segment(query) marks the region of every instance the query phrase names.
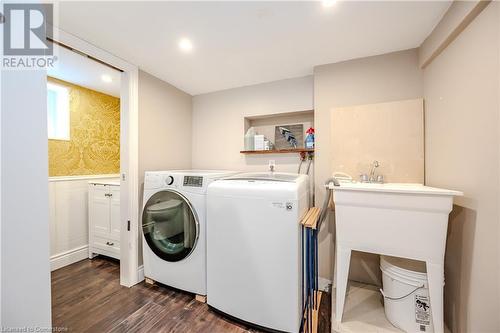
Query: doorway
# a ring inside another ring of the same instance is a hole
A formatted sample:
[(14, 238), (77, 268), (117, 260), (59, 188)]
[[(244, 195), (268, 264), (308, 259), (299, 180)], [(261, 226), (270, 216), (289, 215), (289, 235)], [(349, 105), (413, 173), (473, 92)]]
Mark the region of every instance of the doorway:
[(47, 109), (49, 177), (49, 218), (51, 269), (53, 271), (87, 258), (91, 259), (98, 255), (104, 255), (119, 260), (120, 256), (120, 91), (120, 80), (121, 72), (60, 45), (53, 45), (59, 60), (51, 67), (47, 69)]
[[(110, 147), (114, 145), (108, 137), (108, 142), (99, 148), (99, 144), (93, 144), (94, 149), (102, 149), (101, 153), (106, 156), (100, 162), (92, 161), (96, 156), (95, 151), (91, 153), (92, 158), (86, 164), (80, 161), (77, 167), (81, 169), (90, 166), (102, 170), (105, 165), (111, 168), (104, 168), (104, 174), (112, 177), (92, 177), (84, 182), (94, 183), (97, 189), (101, 184), (107, 191), (97, 191), (105, 198), (110, 200), (106, 209), (104, 200), (97, 208), (100, 214), (94, 215), (94, 219), (98, 217), (102, 219), (107, 208), (109, 213), (109, 227), (108, 234), (99, 226), (94, 226), (94, 230), (102, 231), (102, 233), (94, 233), (89, 229), (88, 236), (95, 236), (93, 244), (98, 243), (92, 251), (90, 241), (87, 253), (91, 257), (95, 254), (100, 254), (99, 247), (109, 250), (106, 254), (111, 257), (114, 252), (120, 261), (120, 284), (127, 287), (131, 287), (144, 279), (142, 271), (138, 266), (138, 189), (137, 104), (138, 93), (137, 89), (138, 71), (137, 67), (126, 62), (76, 37), (54, 27), (54, 35), (47, 38), (56, 45), (61, 54), (70, 54), (73, 58), (77, 56), (98, 64), (99, 78), (95, 83), (101, 85), (99, 90), (108, 89), (114, 81), (114, 90), (104, 91), (111, 97), (114, 93), (119, 101), (119, 110), (110, 110), (113, 101), (111, 98), (106, 100), (107, 112), (111, 114), (119, 112), (119, 123), (114, 125), (114, 131), (118, 130), (118, 141), (119, 151), (118, 156)], [(83, 159), (90, 159), (80, 152), (79, 157)], [(51, 97), (57, 99), (57, 92)], [(89, 195), (88, 203), (93, 202)], [(118, 186), (119, 192), (112, 186)], [(58, 86), (65, 86), (58, 81)], [(105, 132), (111, 130), (104, 127)], [(108, 126), (102, 123), (98, 126)], [(92, 214), (89, 220), (92, 224)], [(81, 255), (81, 250), (76, 256)], [(49, 79), (54, 81), (58, 79)], [(109, 182), (105, 184), (98, 183)]]

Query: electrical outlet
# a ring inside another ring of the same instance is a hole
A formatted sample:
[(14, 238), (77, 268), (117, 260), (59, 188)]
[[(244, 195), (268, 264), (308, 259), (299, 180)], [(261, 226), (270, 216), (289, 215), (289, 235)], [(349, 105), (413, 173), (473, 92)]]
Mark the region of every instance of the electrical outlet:
[(269, 160), (269, 170), (271, 171), (275, 171), (275, 165), (276, 167), (275, 160)]

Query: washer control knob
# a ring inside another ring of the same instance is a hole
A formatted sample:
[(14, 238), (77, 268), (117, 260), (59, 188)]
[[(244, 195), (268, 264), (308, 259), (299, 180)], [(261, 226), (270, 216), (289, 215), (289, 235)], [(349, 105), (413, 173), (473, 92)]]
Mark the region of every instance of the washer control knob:
[(174, 178), (173, 176), (169, 176), (165, 178), (165, 184), (168, 185), (172, 185), (174, 182)]

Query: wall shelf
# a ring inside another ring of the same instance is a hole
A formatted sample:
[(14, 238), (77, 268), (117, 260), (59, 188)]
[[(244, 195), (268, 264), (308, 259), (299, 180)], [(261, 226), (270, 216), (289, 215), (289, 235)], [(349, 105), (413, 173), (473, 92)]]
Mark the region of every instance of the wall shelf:
[(297, 148), (293, 148), (291, 149), (271, 150), (258, 150), (240, 151), (240, 153), (245, 154), (251, 155), (254, 154), (278, 154), (299, 153), (313, 153), (315, 149)]

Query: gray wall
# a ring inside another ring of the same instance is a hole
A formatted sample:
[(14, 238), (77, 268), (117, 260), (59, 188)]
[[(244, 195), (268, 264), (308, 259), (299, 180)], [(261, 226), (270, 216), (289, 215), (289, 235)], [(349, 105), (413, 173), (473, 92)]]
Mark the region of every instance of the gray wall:
[(46, 76), (45, 71), (33, 70), (20, 71), (1, 71), (1, 233), (1, 327), (51, 327), (51, 302), (49, 252), (48, 195), (48, 170)]
[(271, 155), (257, 155), (247, 156), (240, 153), (244, 146), (244, 117), (300, 111), (313, 110), (313, 80), (312, 76), (278, 81), (217, 92), (199, 95), (193, 98), (193, 143), (192, 156), (194, 168), (237, 170), (268, 171), (268, 160), (276, 160), (276, 170), (282, 172), (297, 172), (299, 160), (298, 154)]
[[(143, 71), (139, 71), (138, 97), (139, 121), (139, 215), (142, 210), (144, 171), (180, 169), (191, 169), (192, 117), (192, 96), (165, 82)], [(139, 263), (142, 264), (142, 237), (139, 244), (140, 248)]]
[(492, 3), (424, 70), (424, 93), (426, 104), (426, 181), (428, 185), (456, 189), (464, 192), (464, 197), (456, 199), (449, 226), (445, 265), (445, 311), (446, 321), (452, 332), (500, 332), (500, 310), (499, 199), (500, 172), (499, 167), (500, 150), (499, 139), (499, 95), (500, 61), (499, 40), (500, 3)]

